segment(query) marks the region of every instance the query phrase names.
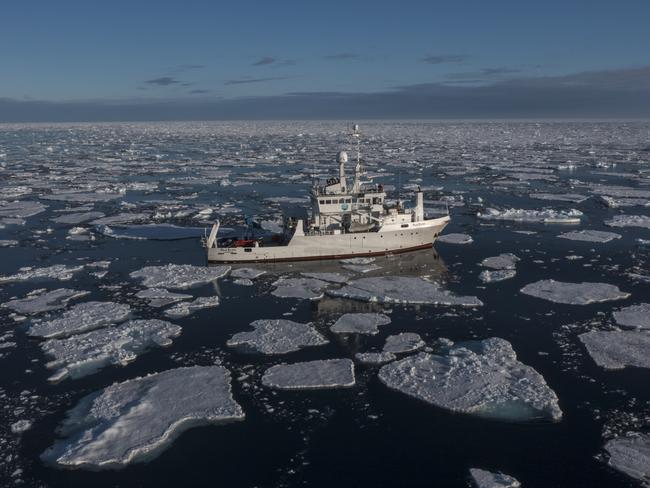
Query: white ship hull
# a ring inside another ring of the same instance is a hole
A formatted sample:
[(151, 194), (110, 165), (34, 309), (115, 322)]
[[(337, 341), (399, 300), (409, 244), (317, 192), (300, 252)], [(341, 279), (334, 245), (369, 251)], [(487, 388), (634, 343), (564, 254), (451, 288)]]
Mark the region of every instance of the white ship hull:
[(208, 262), (265, 262), (337, 259), (395, 254), (429, 248), (450, 220), (448, 216), (439, 218), (386, 226), (375, 232), (310, 235), (294, 235), (287, 245), (252, 247), (208, 247), (207, 252)]

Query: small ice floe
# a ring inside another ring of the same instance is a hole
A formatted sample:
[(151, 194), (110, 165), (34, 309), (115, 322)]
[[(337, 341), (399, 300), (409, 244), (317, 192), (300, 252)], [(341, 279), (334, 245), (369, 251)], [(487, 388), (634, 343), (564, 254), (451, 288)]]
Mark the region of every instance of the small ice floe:
[(56, 194), (41, 195), (40, 198), (45, 200), (81, 203), (104, 202), (120, 198), (124, 196), (122, 193), (112, 193), (90, 192), (61, 192)]
[(376, 258), (370, 257), (359, 257), (355, 258), (349, 258), (340, 260), (340, 263), (345, 264), (362, 265), (366, 265), (374, 262)]
[(646, 198), (615, 198), (602, 195), (604, 196), (600, 196), (601, 201), (606, 205), (611, 208), (630, 207), (637, 206), (641, 206), (646, 207), (650, 206), (650, 201)]
[(470, 468), (470, 475), (474, 485), (477, 488), (520, 488), (521, 484), (518, 480), (511, 476), (498, 472), (497, 473), (475, 468)]
[(135, 297), (147, 300), (150, 306), (155, 307), (161, 307), (184, 300), (191, 299), (193, 295), (186, 294), (174, 293), (162, 288), (148, 288), (137, 293)]
[(330, 285), (328, 282), (313, 278), (297, 277), (299, 278), (281, 278), (273, 283), (276, 288), (272, 291), (272, 295), (282, 298), (294, 298), (315, 300), (323, 297), (325, 288)]
[(550, 279), (538, 281), (527, 285), (520, 290), (519, 292), (535, 297), (558, 303), (574, 305), (586, 305), (594, 303), (619, 300), (628, 298), (631, 294), (621, 291), (617, 286), (609, 284), (596, 282), (583, 282), (579, 283), (561, 282)]
[(204, 235), (206, 229), (195, 227), (183, 227), (170, 224), (146, 224), (142, 225), (128, 225), (117, 228), (106, 225), (96, 225), (96, 231), (108, 237), (125, 239), (148, 240), (177, 240), (198, 238)]
[(84, 269), (82, 265), (76, 266), (72, 265), (70, 266), (59, 264), (47, 267), (41, 268), (36, 268), (28, 267), (20, 268), (18, 273), (8, 276), (0, 276), (0, 283), (14, 282), (36, 280), (44, 280), (48, 279), (64, 281), (70, 280), (74, 274)]
[(255, 330), (236, 333), (226, 342), (229, 347), (237, 347), (268, 355), (281, 354), (297, 351), (303, 348), (328, 344), (328, 340), (309, 324), (299, 323), (283, 319), (263, 319), (254, 321), (250, 324)]
[(619, 326), (640, 329), (650, 330), (650, 303), (641, 303), (641, 304), (629, 306), (613, 312), (614, 319)]
[(253, 280), (258, 278), (266, 273), (266, 271), (252, 268), (238, 268), (232, 270), (230, 274), (231, 277), (239, 279), (244, 279)]
[(220, 302), (218, 296), (214, 295), (215, 296), (199, 297), (191, 302), (182, 302), (164, 311), (165, 316), (172, 318), (180, 318), (188, 316), (199, 310), (218, 306)]
[(516, 209), (512, 208), (503, 210), (491, 208), (487, 208), (484, 212), (476, 214), (478, 218), (486, 220), (505, 220), (521, 222), (563, 223), (575, 224), (580, 223), (583, 213), (575, 209), (571, 209), (564, 211), (558, 211), (550, 209), (540, 210)]
[(33, 216), (45, 211), (47, 207), (38, 202), (30, 201), (14, 201), (12, 202), (0, 202), (0, 217), (5, 218), (9, 218), (22, 219)]
[(388, 324), (392, 321), (387, 315), (379, 313), (348, 313), (341, 316), (331, 327), (331, 331), (336, 333), (351, 334), (357, 334), (374, 335), (379, 333), (379, 326)]
[(650, 435), (637, 433), (632, 433), (625, 437), (620, 437), (610, 440), (605, 444), (604, 449), (609, 456), (608, 465), (634, 479), (641, 481), (642, 486), (650, 487)]
[(1, 239), (0, 242), (0, 248), (5, 247), (14, 247), (18, 245), (18, 241), (16, 240)]
[(91, 221), (90, 224), (98, 226), (103, 225), (112, 225), (125, 224), (133, 222), (142, 221), (148, 221), (152, 216), (148, 213), (120, 213), (120, 214), (99, 218)]
[(591, 230), (583, 230), (579, 231), (574, 231), (561, 234), (556, 237), (576, 241), (581, 241), (599, 243), (606, 243), (616, 239), (620, 239), (622, 236), (616, 233), (603, 231)]
[(503, 281), (512, 278), (516, 276), (516, 270), (505, 269), (503, 270), (484, 270), (479, 274), (479, 278), (482, 282), (486, 283), (490, 283)]
[(319, 360), (289, 364), (281, 364), (273, 366), (266, 370), (262, 378), (262, 384), (271, 388), (287, 390), (326, 389), (351, 387), (355, 385), (354, 363), (348, 359), (330, 359), (328, 360)]
[(54, 218), (52, 220), (53, 222), (65, 224), (77, 225), (96, 219), (101, 218), (105, 216), (105, 214), (101, 212), (87, 212), (73, 213)]
[(184, 368), (179, 368), (114, 384), (82, 398), (59, 427), (61, 437), (40, 456), (47, 464), (62, 467), (92, 469), (111, 469), (122, 468), (129, 464), (152, 459), (161, 453), (185, 430), (202, 425), (221, 424), (245, 419), (244, 411), (232, 397), (230, 372), (222, 366), (196, 366)]
[(21, 434), (25, 432), (31, 428), (32, 426), (32, 422), (28, 420), (22, 419), (24, 420), (19, 420), (10, 425), (11, 431), (12, 433), (17, 434)]
[(596, 364), (605, 369), (621, 369), (628, 367), (650, 368), (650, 333), (643, 331), (591, 331), (578, 336)]
[(529, 196), (531, 198), (543, 200), (558, 201), (574, 203), (582, 203), (590, 197), (586, 195), (567, 193), (563, 194), (543, 193), (530, 193)]
[(549, 388), (544, 379), (536, 370), (518, 361), (510, 342), (499, 338), (490, 338), (480, 341), (470, 341), (450, 347), (446, 355), (435, 355), (424, 352), (384, 365), (379, 372), (379, 379), (390, 388), (448, 410), (489, 418), (514, 421), (545, 420), (558, 421), (562, 416), (556, 394)]
[(32, 315), (63, 308), (67, 305), (69, 301), (75, 299), (88, 295), (91, 292), (63, 288), (50, 291), (44, 291), (37, 293), (31, 293), (24, 298), (20, 299), (12, 300), (2, 305), (24, 315)]
[(91, 301), (78, 304), (63, 313), (60, 317), (51, 320), (35, 322), (31, 324), (27, 332), (27, 335), (44, 338), (58, 338), (90, 331), (96, 329), (106, 326), (110, 324), (125, 321), (131, 311), (129, 305), (112, 302)]
[(357, 273), (366, 273), (380, 269), (382, 267), (376, 264), (372, 263), (370, 264), (361, 265), (357, 264), (344, 264), (342, 267), (347, 270)]
[(73, 227), (68, 230), (68, 236), (65, 238), (69, 240), (80, 241), (87, 241), (95, 239), (94, 235), (89, 235), (87, 228), (81, 227)]
[(436, 242), (441, 242), (451, 244), (470, 244), (473, 242), (473, 238), (469, 235), (461, 233), (452, 233), (446, 234), (438, 237)]
[(515, 255), (511, 253), (504, 253), (497, 256), (489, 257), (482, 260), (480, 264), (481, 266), (493, 269), (500, 270), (514, 270), (516, 267), (516, 263), (521, 260)]
[(51, 360), (46, 365), (47, 369), (56, 370), (48, 381), (55, 382), (68, 378), (76, 379), (90, 375), (109, 365), (126, 365), (151, 348), (156, 347), (169, 346), (174, 338), (181, 334), (181, 328), (169, 322), (154, 319), (152, 320), (135, 320), (126, 322), (116, 326), (104, 328), (62, 339), (54, 339), (43, 342), (41, 346), (44, 352)]
[(423, 304), (476, 307), (484, 305), (477, 297), (454, 295), (450, 292), (442, 289), (439, 285), (417, 277), (397, 276), (383, 276), (377, 277), (363, 278), (351, 281), (340, 289), (327, 290), (328, 294), (334, 297), (340, 297), (369, 302), (413, 304)]
[(251, 279), (243, 278), (233, 279), (233, 283), (240, 286), (252, 286), (255, 284), (254, 283)]
[(320, 280), (332, 283), (340, 283), (338, 284), (346, 283), (350, 279), (350, 275), (346, 274), (337, 273), (331, 272), (303, 272), (302, 275), (303, 276)]
[(395, 335), (391, 335), (387, 337), (383, 349), (384, 352), (388, 352), (396, 354), (413, 352), (418, 350), (425, 346), (424, 342), (421, 338), (419, 334), (407, 332), (403, 332)]
[(154, 288), (161, 288), (184, 289), (196, 286), (214, 281), (226, 275), (231, 270), (230, 266), (216, 266), (212, 267), (188, 265), (169, 264), (161, 266), (148, 266), (136, 271), (130, 273), (130, 277), (136, 279), (142, 279), (142, 284), (147, 287)]
[(643, 228), (650, 229), (650, 216), (640, 215), (615, 215), (612, 219), (604, 221), (604, 224), (611, 227), (639, 227)]
[(391, 352), (384, 351), (382, 352), (375, 352), (355, 353), (355, 360), (360, 363), (366, 365), (372, 366), (373, 365), (382, 365), (392, 361), (396, 359), (396, 355)]

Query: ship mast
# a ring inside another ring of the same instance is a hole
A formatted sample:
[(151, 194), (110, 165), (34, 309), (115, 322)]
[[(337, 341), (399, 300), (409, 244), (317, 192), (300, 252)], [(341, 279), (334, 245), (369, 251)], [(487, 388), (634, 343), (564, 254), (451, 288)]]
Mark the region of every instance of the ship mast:
[(352, 124), (352, 136), (356, 143), (356, 151), (357, 153), (356, 158), (357, 160), (355, 168), (355, 176), (353, 188), (354, 193), (360, 193), (361, 182), (360, 180), (362, 172), (361, 162), (360, 147), (361, 134), (359, 130), (359, 126), (356, 124)]

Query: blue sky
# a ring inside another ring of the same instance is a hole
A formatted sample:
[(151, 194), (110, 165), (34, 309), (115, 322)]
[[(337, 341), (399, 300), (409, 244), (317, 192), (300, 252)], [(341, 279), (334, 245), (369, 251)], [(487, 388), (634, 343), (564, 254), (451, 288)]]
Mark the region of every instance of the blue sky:
[(0, 100), (71, 103), (150, 103), (166, 101), (193, 103), (240, 100), (244, 97), (278, 97), (298, 93), (386, 93), (427, 83), (470, 91), (519, 79), (555, 79), (587, 72), (629, 70), (650, 66), (650, 1), (524, 1), (350, 1), (346, 2), (236, 1), (37, 1), (4, 2), (0, 16)]

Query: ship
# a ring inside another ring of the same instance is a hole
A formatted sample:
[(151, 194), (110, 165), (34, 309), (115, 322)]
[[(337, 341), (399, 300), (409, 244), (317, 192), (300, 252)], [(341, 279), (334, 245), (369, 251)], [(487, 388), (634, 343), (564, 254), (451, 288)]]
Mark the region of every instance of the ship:
[(361, 135), (358, 125), (353, 125), (351, 134), (357, 145), (354, 179), (349, 183), (344, 167), (349, 161), (347, 152), (342, 151), (337, 154), (338, 176), (327, 179), (324, 184), (315, 180), (310, 193), (311, 211), (308, 218), (285, 218), (282, 232), (266, 237), (218, 238), (219, 221), (214, 223), (208, 236), (204, 238), (208, 262), (242, 263), (324, 260), (356, 258), (396, 254), (431, 248), (436, 239), (451, 220), (447, 209), (444, 215), (429, 218), (425, 217), (423, 192), (419, 187), (415, 192), (415, 203), (408, 207), (400, 197), (394, 203), (387, 199), (387, 194), (382, 184), (362, 181), (363, 172), (359, 147)]

